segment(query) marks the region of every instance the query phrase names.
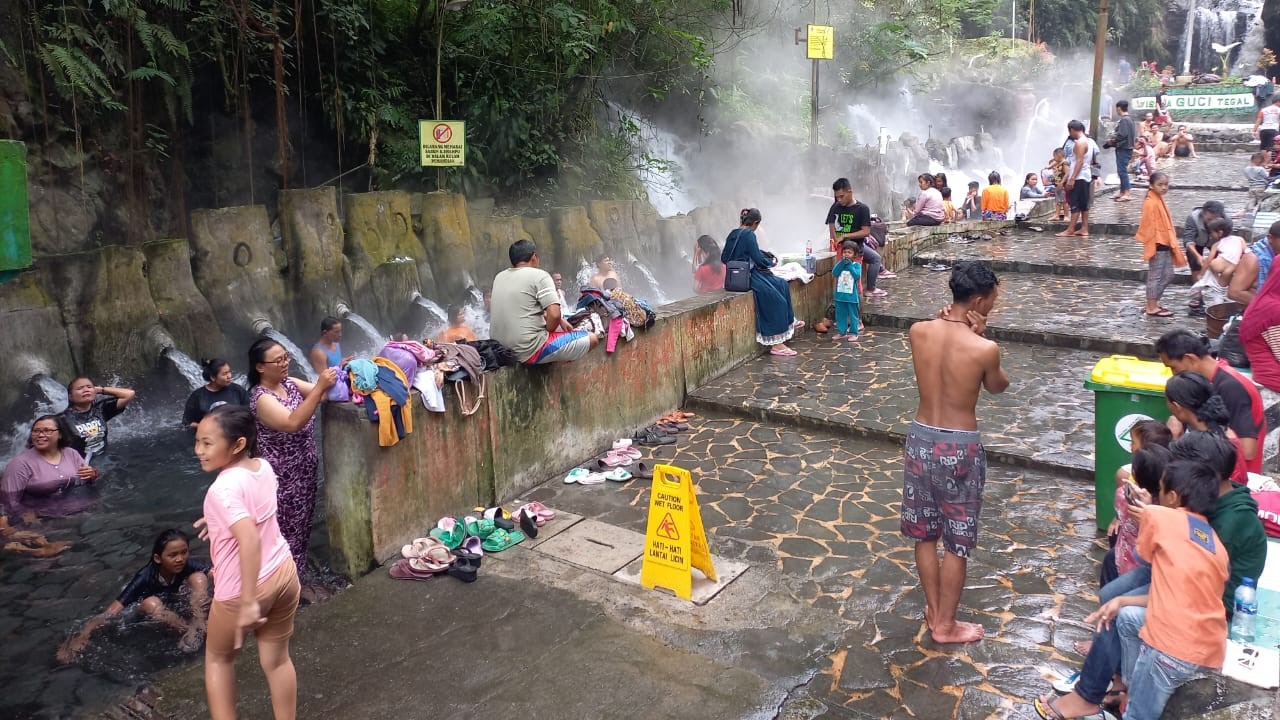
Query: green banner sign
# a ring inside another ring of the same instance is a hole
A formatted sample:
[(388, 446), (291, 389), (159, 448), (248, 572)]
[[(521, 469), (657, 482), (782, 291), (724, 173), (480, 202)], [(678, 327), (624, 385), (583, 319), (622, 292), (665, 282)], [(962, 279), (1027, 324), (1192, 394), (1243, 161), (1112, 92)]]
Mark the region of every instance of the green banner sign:
[(21, 269), (30, 266), (32, 261), (26, 159), (26, 149), (23, 142), (0, 140), (0, 272)]

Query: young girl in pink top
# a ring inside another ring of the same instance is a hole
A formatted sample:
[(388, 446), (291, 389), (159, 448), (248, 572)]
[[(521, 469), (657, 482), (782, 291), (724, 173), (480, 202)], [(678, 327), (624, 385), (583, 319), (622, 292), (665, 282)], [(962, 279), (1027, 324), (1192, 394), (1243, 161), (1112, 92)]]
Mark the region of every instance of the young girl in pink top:
[(210, 544), (214, 581), (214, 598), (208, 619), (205, 683), (212, 720), (234, 720), (236, 716), (235, 660), (247, 632), (252, 630), (256, 636), (260, 661), (268, 681), (275, 720), (296, 718), (296, 673), (289, 654), (289, 643), (301, 587), (289, 548), (277, 525), (276, 476), (269, 463), (256, 457), (256, 420), (246, 407), (224, 405), (208, 413), (196, 429), (195, 452), (203, 471), (220, 473), (207, 492), (203, 506), (204, 516), (195, 523)]

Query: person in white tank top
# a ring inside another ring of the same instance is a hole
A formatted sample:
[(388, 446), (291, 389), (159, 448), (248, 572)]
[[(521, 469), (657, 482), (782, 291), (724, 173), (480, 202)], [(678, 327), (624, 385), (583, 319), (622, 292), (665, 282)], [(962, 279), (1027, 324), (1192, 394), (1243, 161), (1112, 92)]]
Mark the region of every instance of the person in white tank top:
[(1266, 151), (1270, 150), (1273, 142), (1280, 130), (1280, 93), (1272, 97), (1271, 104), (1259, 110), (1252, 134), (1259, 139), (1260, 149)]

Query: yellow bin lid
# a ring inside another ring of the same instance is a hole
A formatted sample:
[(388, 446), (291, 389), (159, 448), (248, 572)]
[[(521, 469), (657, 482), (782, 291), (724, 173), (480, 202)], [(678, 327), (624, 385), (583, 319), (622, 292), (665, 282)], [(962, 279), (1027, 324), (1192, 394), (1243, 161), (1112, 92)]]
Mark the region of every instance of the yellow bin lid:
[(1093, 368), (1090, 379), (1094, 382), (1114, 386), (1159, 391), (1163, 391), (1167, 380), (1172, 376), (1171, 370), (1162, 363), (1142, 360), (1133, 356), (1113, 355), (1100, 359)]

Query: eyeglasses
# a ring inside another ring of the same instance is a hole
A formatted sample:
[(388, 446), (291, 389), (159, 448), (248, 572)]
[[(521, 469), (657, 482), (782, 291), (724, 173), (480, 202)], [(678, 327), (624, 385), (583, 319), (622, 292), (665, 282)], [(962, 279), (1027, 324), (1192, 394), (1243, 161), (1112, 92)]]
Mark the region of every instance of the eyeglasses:
[(55, 428), (33, 428), (30, 434), (34, 436), (39, 435), (49, 435), (56, 434), (60, 431)]
[(264, 360), (264, 363), (269, 364), (284, 365), (288, 365), (291, 361), (291, 356), (287, 353), (277, 358), (272, 360)]

